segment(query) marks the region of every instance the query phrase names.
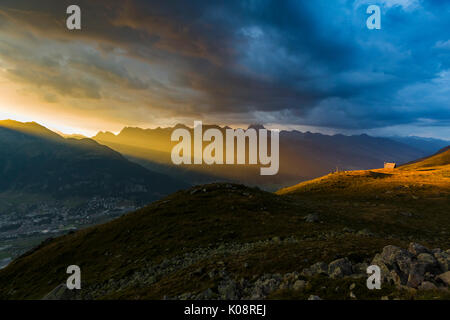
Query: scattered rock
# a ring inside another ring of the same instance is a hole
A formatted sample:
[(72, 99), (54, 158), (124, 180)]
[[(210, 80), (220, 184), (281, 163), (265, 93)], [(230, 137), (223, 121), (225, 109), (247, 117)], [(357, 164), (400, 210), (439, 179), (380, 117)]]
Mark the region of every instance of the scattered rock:
[(425, 282), (422, 282), (420, 286), (417, 288), (420, 290), (433, 290), (437, 289), (436, 285), (435, 285), (431, 282), (427, 281), (423, 281)]
[(410, 212), (401, 212), (401, 216), (402, 215), (406, 217), (411, 217), (414, 215)]
[(302, 280), (298, 280), (294, 283), (293, 288), (295, 290), (301, 290), (305, 288), (306, 286), (306, 281)]
[(353, 265), (352, 270), (353, 268), (353, 273), (358, 274), (362, 274), (366, 275), (368, 266), (370, 266), (366, 263), (357, 263)]
[(302, 273), (303, 275), (308, 276), (314, 276), (320, 274), (328, 275), (328, 268), (329, 268), (327, 264), (323, 262), (318, 262), (307, 268), (305, 268)]
[(218, 287), (218, 291), (221, 299), (226, 300), (235, 300), (238, 298), (237, 293), (237, 286), (235, 281), (233, 280), (229, 280), (222, 282)]
[(210, 289), (212, 288), (209, 288), (197, 296), (198, 299), (203, 300), (210, 300), (216, 297), (217, 295)]
[(422, 253), (417, 256), (417, 261), (424, 265), (425, 271), (434, 273), (435, 272), (440, 270), (439, 265), (437, 261), (433, 255), (429, 253)]
[(446, 272), (437, 276), (438, 279), (442, 281), (448, 286), (450, 286), (450, 271)]
[(444, 272), (450, 271), (450, 254), (448, 254), (445, 252), (437, 252), (433, 254), (438, 264), (441, 271)]
[(306, 222), (311, 223), (315, 223), (319, 222), (319, 216), (316, 214), (310, 214), (306, 216), (305, 215), (304, 219)]
[(411, 268), (410, 272), (408, 276), (407, 286), (409, 287), (416, 288), (424, 281), (425, 268), (424, 264), (418, 263), (414, 263)]
[(357, 235), (369, 237), (371, 237), (375, 235), (367, 229), (363, 229), (359, 231), (358, 230)]
[(344, 258), (333, 261), (329, 265), (328, 270), (328, 274), (333, 278), (339, 278), (353, 274), (352, 273), (352, 267), (351, 262), (347, 259), (349, 258)]
[(408, 251), (411, 253), (415, 255), (418, 255), (422, 253), (431, 253), (427, 248), (422, 245), (421, 245), (417, 243), (410, 243), (409, 248), (408, 246)]
[(76, 300), (78, 299), (77, 294), (79, 290), (69, 290), (66, 285), (67, 284), (60, 284), (50, 292), (41, 299), (44, 300)]

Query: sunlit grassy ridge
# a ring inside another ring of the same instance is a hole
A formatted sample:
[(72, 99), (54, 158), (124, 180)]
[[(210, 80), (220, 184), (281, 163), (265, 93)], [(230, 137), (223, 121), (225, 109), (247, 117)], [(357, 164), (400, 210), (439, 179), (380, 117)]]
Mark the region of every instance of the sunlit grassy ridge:
[(392, 190), (396, 191), (395, 195), (407, 196), (414, 197), (414, 192), (419, 192), (422, 196), (427, 195), (431, 197), (445, 197), (449, 195), (450, 189), (450, 150), (447, 149), (439, 153), (422, 161), (402, 166), (396, 169), (382, 169), (338, 172), (334, 173), (290, 187), (279, 190), (276, 194), (300, 194), (308, 192), (318, 194), (322, 192), (334, 195), (348, 195), (357, 197), (375, 195), (379, 197), (382, 190), (386, 196)]

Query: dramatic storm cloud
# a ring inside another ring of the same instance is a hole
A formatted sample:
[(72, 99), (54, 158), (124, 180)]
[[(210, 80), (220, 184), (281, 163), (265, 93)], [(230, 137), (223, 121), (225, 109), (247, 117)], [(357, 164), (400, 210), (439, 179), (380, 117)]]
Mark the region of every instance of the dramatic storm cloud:
[[(0, 5), (0, 82), (4, 88), (0, 90), (0, 113), (15, 114), (8, 109), (21, 94), (19, 110), (23, 114), (33, 108), (37, 113), (48, 112), (56, 121), (63, 121), (69, 126), (92, 129), (100, 124), (112, 128), (128, 125), (165, 125), (181, 121), (188, 123), (195, 119), (223, 124), (266, 123), (279, 126), (308, 126), (319, 130), (388, 132), (391, 127), (393, 132), (409, 135), (422, 132), (432, 136), (450, 138), (450, 2), (433, 0), (374, 0), (302, 1), (298, 0), (182, 1), (77, 1), (82, 10), (82, 31), (68, 31), (65, 26), (66, 9), (73, 1), (37, 1), (1, 0)], [(369, 30), (366, 26), (366, 9), (371, 3), (380, 5), (382, 12), (382, 30)]]

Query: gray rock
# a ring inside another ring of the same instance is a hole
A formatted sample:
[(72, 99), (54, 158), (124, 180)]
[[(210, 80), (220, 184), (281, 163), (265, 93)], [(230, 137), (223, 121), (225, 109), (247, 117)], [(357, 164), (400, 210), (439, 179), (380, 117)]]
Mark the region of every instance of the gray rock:
[(417, 261), (424, 265), (425, 269), (425, 272), (430, 272), (434, 273), (439, 271), (440, 268), (438, 263), (434, 256), (432, 254), (426, 253), (422, 253), (417, 256)]
[(391, 245), (387, 245), (389, 246), (384, 247), (382, 252), (381, 255), (382, 261), (389, 266), (389, 265), (393, 265), (399, 262), (410, 261), (413, 256), (413, 254), (405, 250), (398, 247)]
[(264, 295), (262, 287), (258, 286), (254, 286), (251, 292), (251, 300), (259, 300), (264, 298)]
[(328, 271), (329, 276), (333, 278), (340, 278), (344, 276), (348, 276), (352, 274), (352, 267), (351, 262), (347, 259), (349, 258), (343, 258), (334, 261), (329, 264)]
[(414, 215), (410, 212), (401, 212), (400, 214), (403, 216), (407, 217), (411, 217)]
[(388, 275), (387, 278), (388, 280), (392, 281), (395, 285), (400, 286), (405, 283), (406, 283), (407, 280), (403, 280), (402, 278), (397, 271), (393, 270), (391, 270)]
[(407, 280), (412, 264), (413, 254), (403, 249), (391, 245), (383, 248), (381, 255), (381, 259), (385, 264), (389, 270), (394, 270), (398, 275), (401, 279), (402, 284), (406, 284)]
[(436, 284), (435, 286), (432, 282), (426, 281), (425, 281), (417, 288), (420, 290), (433, 290), (437, 289)]
[(319, 296), (315, 295), (310, 295), (308, 299), (309, 300), (322, 300)]
[(308, 276), (314, 276), (320, 274), (328, 275), (328, 266), (326, 263), (322, 262), (318, 262), (308, 268), (305, 268), (302, 273), (303, 275)]
[(75, 300), (79, 299), (79, 295), (78, 294), (79, 290), (73, 289), (75, 290), (69, 290), (66, 285), (67, 284), (60, 284), (50, 292), (43, 297), (42, 300)]
[(201, 299), (205, 299), (208, 300), (212, 299), (217, 295), (210, 289), (212, 288), (208, 288), (208, 289), (201, 293)]
[(391, 272), (388, 267), (385, 263), (381, 255), (382, 254), (376, 254), (372, 261), (371, 260), (371, 265), (375, 265), (379, 267), (381, 272), (381, 277), (383, 282), (393, 281), (394, 280), (391, 276)]
[(442, 272), (445, 272), (450, 271), (450, 255), (445, 252), (442, 252), (438, 253), (434, 253), (434, 256)]
[(431, 253), (430, 250), (429, 250), (425, 247), (424, 246), (417, 243), (410, 243), (408, 249), (409, 252), (415, 255), (418, 255), (422, 253)]
[(237, 293), (237, 286), (235, 281), (233, 280), (222, 281), (221, 283), (218, 287), (218, 291), (221, 298), (225, 300), (235, 300), (238, 298)]
[(414, 263), (411, 267), (410, 273), (409, 273), (407, 282), (407, 286), (409, 287), (416, 288), (424, 281), (425, 269), (425, 265), (421, 263)]
[(180, 295), (179, 298), (181, 300), (186, 300), (190, 299), (192, 295), (190, 294), (192, 293), (184, 293)]
[(437, 279), (441, 280), (443, 282), (448, 286), (450, 286), (450, 271), (443, 273), (437, 276)]
[(306, 216), (305, 215), (304, 219), (306, 222), (311, 223), (315, 223), (319, 222), (319, 216), (316, 214), (310, 214)]
[(279, 281), (278, 281), (275, 279), (266, 279), (262, 284), (263, 288), (263, 292), (266, 294), (269, 294), (274, 291), (279, 287)]
[(305, 288), (307, 283), (305, 282), (307, 281), (301, 280), (297, 280), (293, 285), (293, 289), (296, 290), (301, 290)]
[(371, 237), (375, 235), (369, 230), (367, 229), (363, 229), (359, 231), (358, 230), (357, 235), (365, 236), (366, 237)]
[(353, 273), (358, 274), (364, 274), (364, 276), (367, 272), (367, 269), (369, 265), (366, 263), (358, 263), (353, 265)]

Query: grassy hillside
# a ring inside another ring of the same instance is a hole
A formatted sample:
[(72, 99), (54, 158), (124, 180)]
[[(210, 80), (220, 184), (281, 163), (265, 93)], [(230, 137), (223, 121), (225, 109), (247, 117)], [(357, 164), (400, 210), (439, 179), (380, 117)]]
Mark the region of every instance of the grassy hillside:
[(401, 167), (402, 170), (419, 170), (427, 168), (431, 170), (435, 167), (445, 166), (445, 165), (450, 163), (450, 146), (442, 149), (432, 156), (409, 163)]
[[(367, 291), (364, 277), (331, 278), (305, 275), (304, 269), (320, 261), (327, 263), (346, 256), (354, 265), (369, 263), (374, 255), (388, 245), (407, 247), (410, 242), (419, 242), (431, 248), (450, 249), (450, 186), (449, 163), (428, 172), (402, 169), (347, 172), (333, 174), (280, 191), (275, 194), (239, 185), (225, 184), (214, 184), (196, 187), (175, 193), (142, 209), (103, 225), (97, 226), (48, 241), (35, 250), (16, 260), (0, 273), (0, 299), (40, 299), (66, 280), (65, 270), (68, 265), (75, 264), (81, 266), (83, 287), (77, 298), (97, 299), (236, 298), (236, 291), (243, 297), (253, 297), (303, 299), (314, 293), (325, 299), (349, 299), (349, 286), (359, 299), (402, 298), (450, 298), (448, 290), (422, 291), (403, 289), (387, 284), (379, 291)], [(279, 281), (293, 277), (296, 285), (283, 287)], [(303, 279), (307, 283), (300, 291)]]

